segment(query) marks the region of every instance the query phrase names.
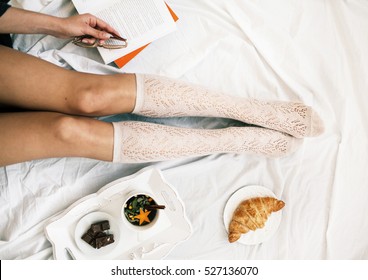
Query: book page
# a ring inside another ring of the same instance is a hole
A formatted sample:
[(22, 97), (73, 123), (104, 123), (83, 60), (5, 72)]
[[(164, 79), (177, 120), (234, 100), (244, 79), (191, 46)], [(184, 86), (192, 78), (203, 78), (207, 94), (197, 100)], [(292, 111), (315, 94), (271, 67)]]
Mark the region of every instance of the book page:
[(105, 63), (109, 63), (171, 32), (176, 29), (176, 25), (164, 1), (162, 0), (110, 0), (106, 1), (94, 0), (72, 0), (79, 13), (91, 13), (108, 23), (118, 30), (121, 36), (128, 39), (128, 47), (123, 49), (113, 50), (98, 48), (101, 55)]

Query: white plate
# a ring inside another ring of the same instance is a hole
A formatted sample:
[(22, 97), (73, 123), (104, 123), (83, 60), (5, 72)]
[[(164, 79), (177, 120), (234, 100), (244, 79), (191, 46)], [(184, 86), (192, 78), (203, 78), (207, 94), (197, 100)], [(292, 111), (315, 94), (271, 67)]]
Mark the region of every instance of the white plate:
[[(226, 204), (224, 211), (224, 224), (227, 232), (234, 212), (240, 203), (245, 200), (256, 197), (276, 197), (274, 193), (270, 190), (262, 186), (253, 185), (244, 187), (235, 192), (229, 199)], [(262, 243), (270, 239), (276, 232), (278, 228), (281, 221), (282, 214), (282, 210), (274, 212), (270, 215), (264, 227), (265, 228), (258, 229), (254, 231), (250, 231), (247, 233), (242, 235), (241, 237), (237, 242), (247, 245), (253, 245), (257, 244)]]
[[(99, 190), (98, 192), (85, 197), (76, 202), (64, 211), (49, 220), (45, 228), (46, 236), (53, 246), (54, 259), (160, 259), (164, 257), (179, 243), (187, 239), (191, 234), (192, 229), (185, 214), (183, 203), (175, 191), (165, 180), (160, 171), (154, 168), (146, 168), (135, 174), (112, 182)], [(149, 193), (156, 202), (167, 207), (159, 213), (153, 226), (141, 231), (134, 230), (125, 224), (121, 213), (122, 205), (133, 193)], [(105, 218), (110, 221), (111, 230), (116, 238), (116, 242), (100, 249), (95, 249), (80, 239), (81, 233), (89, 228), (92, 222), (101, 218)]]

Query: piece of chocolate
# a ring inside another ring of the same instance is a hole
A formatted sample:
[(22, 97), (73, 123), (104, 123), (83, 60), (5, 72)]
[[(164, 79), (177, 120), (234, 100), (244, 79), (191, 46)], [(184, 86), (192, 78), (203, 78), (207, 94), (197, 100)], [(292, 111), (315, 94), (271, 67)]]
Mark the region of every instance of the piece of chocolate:
[(92, 224), (90, 228), (94, 234), (110, 229), (110, 226), (109, 221), (105, 220), (103, 221), (102, 221)]
[(105, 236), (97, 237), (96, 240), (96, 249), (99, 249), (108, 245), (114, 242), (114, 236), (111, 234), (106, 234)]
[(110, 226), (109, 221), (106, 220), (95, 223), (93, 223), (87, 231), (81, 238), (87, 243), (96, 249), (99, 249), (110, 244), (114, 242), (114, 238), (113, 234), (108, 234), (106, 231), (110, 229)]
[(86, 242), (89, 244), (93, 241), (94, 237), (93, 234), (92, 236), (88, 230), (81, 238)]
[(105, 220), (107, 221), (102, 221), (101, 224), (102, 230), (105, 231), (110, 229), (110, 226), (109, 221)]

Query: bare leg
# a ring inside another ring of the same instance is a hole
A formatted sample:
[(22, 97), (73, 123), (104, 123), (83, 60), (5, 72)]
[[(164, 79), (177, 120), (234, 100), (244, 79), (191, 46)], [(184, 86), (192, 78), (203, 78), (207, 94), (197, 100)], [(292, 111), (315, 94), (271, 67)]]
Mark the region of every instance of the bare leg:
[[(234, 128), (218, 131), (209, 131), (174, 129), (163, 126), (128, 123), (122, 123), (114, 126), (119, 128), (115, 133), (111, 124), (84, 117), (74, 117), (57, 113), (30, 112), (26, 113), (16, 113), (0, 114), (0, 166), (35, 159), (55, 157), (85, 157), (108, 161), (113, 161), (126, 162), (136, 162), (172, 159), (187, 156), (195, 156), (222, 152), (251, 153), (273, 156), (283, 156), (295, 150), (294, 138), (279, 132), (261, 129), (240, 129)], [(135, 75), (98, 75), (79, 73), (63, 69), (33, 57), (0, 46), (1, 65), (0, 80), (0, 104), (36, 110), (45, 110), (77, 115), (96, 116), (119, 113), (132, 112), (136, 101), (136, 86)], [(156, 153), (157, 142), (164, 151)], [(140, 148), (135, 150), (137, 143)], [(177, 146), (177, 150), (170, 149)]]
[(82, 157), (108, 161), (131, 163), (169, 160), (181, 158), (221, 153), (251, 154), (269, 157), (282, 157), (294, 152), (300, 144), (300, 140), (280, 132), (262, 128), (249, 127), (237, 128), (230, 128), (214, 130), (179, 128), (147, 123), (135, 122), (123, 122), (111, 124), (86, 117), (80, 117), (70, 116), (58, 113), (40, 112), (25, 112), (23, 113), (8, 113), (0, 114), (0, 128), (1, 132), (0, 143), (0, 166), (37, 159), (59, 157)]
[(69, 116), (57, 113), (39, 112), (27, 112), (23, 113), (8, 113), (0, 114), (0, 129), (1, 133), (0, 142), (0, 166), (36, 159), (58, 157), (84, 157), (107, 161), (112, 161), (113, 145), (113, 129), (112, 124), (85, 117), (77, 117)]
[(136, 91), (135, 79), (135, 75), (131, 74), (111, 75), (100, 75), (81, 73), (64, 69), (42, 60), (2, 46), (0, 46), (0, 104), (35, 110), (43, 110), (90, 116), (99, 116), (120, 113), (125, 113), (132, 112), (134, 108)]

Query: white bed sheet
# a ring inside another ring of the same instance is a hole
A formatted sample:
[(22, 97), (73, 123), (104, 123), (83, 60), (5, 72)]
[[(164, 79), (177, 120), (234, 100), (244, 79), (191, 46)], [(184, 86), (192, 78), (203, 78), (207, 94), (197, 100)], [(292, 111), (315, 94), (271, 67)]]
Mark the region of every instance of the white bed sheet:
[[(238, 96), (284, 100), (300, 100), (314, 107), (325, 121), (326, 131), (321, 137), (306, 139), (296, 154), (280, 159), (266, 159), (252, 156), (227, 154), (150, 164), (114, 164), (85, 159), (71, 158), (40, 160), (0, 168), (0, 259), (52, 259), (52, 249), (43, 232), (46, 220), (61, 211), (83, 196), (93, 193), (115, 179), (132, 174), (148, 165), (161, 169), (165, 177), (174, 187), (185, 204), (187, 214), (193, 228), (192, 236), (173, 250), (166, 258), (171, 259), (368, 259), (368, 176), (366, 170), (368, 159), (368, 141), (367, 137), (368, 115), (366, 110), (368, 83), (368, 2), (364, 0), (300, 0), (260, 0), (256, 1), (224, 0), (169, 0), (168, 2), (179, 16), (178, 31), (150, 45), (121, 71), (158, 74), (185, 80)], [(271, 240), (259, 245), (248, 246), (228, 243), (222, 217), (226, 200), (240, 187), (255, 184), (266, 186), (286, 202), (279, 230)], [(80, 49), (67, 42), (47, 36), (14, 36), (15, 47), (66, 68), (95, 73), (113, 73), (121, 70), (102, 64), (97, 51)], [(62, 16), (72, 15), (75, 11), (69, 0), (47, 0), (27, 1), (17, 0), (12, 4), (29, 9)], [(198, 118), (183, 118), (167, 120), (148, 120), (175, 125), (213, 128), (236, 124), (231, 120)], [(132, 116), (117, 116), (121, 119)]]

